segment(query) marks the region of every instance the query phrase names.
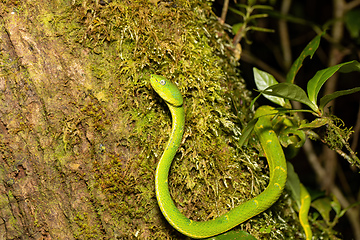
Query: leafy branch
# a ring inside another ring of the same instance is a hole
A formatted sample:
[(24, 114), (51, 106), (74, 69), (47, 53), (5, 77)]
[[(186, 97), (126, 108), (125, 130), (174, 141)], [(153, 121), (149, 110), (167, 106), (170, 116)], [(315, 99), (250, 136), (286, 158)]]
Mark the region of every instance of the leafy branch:
[(247, 5), (245, 4), (236, 4), (236, 6), (240, 9), (237, 9), (229, 7), (229, 10), (239, 15), (243, 18), (242, 22), (233, 25), (232, 30), (233, 31), (235, 35), (236, 34), (233, 41), (233, 45), (236, 46), (241, 40), (243, 36), (248, 43), (252, 42), (248, 40), (246, 36), (246, 33), (251, 30), (255, 31), (268, 32), (272, 32), (275, 30), (255, 26), (250, 24), (252, 22), (257, 19), (267, 17), (268, 15), (267, 13), (255, 14), (252, 13), (256, 10), (271, 10), (272, 8), (271, 6), (263, 5), (254, 5), (255, 1), (253, 1), (249, 0)]
[[(314, 38), (305, 48), (298, 59), (293, 64), (287, 76), (287, 81), (283, 83), (278, 83), (274, 77), (270, 74), (254, 67), (254, 74), (255, 82), (260, 93), (251, 104), (252, 107), (256, 100), (262, 95), (272, 102), (281, 106), (278, 113), (284, 115), (288, 113), (299, 112), (308, 112), (314, 115), (316, 119), (309, 123), (305, 122), (300, 123), (298, 129), (307, 131), (305, 132), (314, 139), (319, 139), (342, 156), (353, 165), (360, 167), (360, 161), (351, 148), (348, 141), (351, 131), (343, 126), (342, 121), (330, 114), (326, 112), (326, 107), (328, 103), (338, 97), (354, 93), (360, 91), (360, 87), (339, 91), (324, 96), (318, 99), (318, 95), (323, 85), (331, 76), (337, 72), (348, 73), (354, 71), (360, 71), (360, 63), (354, 60), (326, 68), (317, 72), (308, 82), (306, 92), (300, 87), (293, 83), (296, 75), (302, 65), (303, 60), (308, 56), (312, 57), (319, 45), (322, 34)], [(243, 144), (252, 131), (257, 119), (254, 119), (245, 129), (242, 137), (239, 142)], [(297, 101), (307, 106), (309, 109), (293, 110), (289, 100)], [(313, 129), (317, 129), (326, 127), (326, 133), (324, 137), (320, 137), (317, 133), (313, 132)], [(349, 153), (349, 155), (342, 151), (343, 146)]]

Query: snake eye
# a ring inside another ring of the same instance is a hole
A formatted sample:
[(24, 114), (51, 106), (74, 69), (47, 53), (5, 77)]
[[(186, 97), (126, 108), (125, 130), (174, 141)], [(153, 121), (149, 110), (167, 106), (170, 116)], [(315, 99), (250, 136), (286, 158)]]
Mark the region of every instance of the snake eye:
[(166, 83), (166, 82), (163, 78), (162, 81), (161, 79), (159, 83), (164, 86)]

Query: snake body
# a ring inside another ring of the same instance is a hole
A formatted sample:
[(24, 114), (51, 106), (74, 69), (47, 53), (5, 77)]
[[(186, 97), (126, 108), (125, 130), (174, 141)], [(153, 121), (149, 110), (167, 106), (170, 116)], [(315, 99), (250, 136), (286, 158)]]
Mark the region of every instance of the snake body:
[(302, 226), (304, 230), (306, 236), (306, 240), (311, 240), (312, 238), (312, 232), (311, 228), (309, 224), (308, 218), (308, 214), (311, 202), (311, 197), (307, 190), (303, 185), (304, 184), (300, 184), (300, 195), (301, 205), (299, 213), (299, 219)]
[(266, 189), (257, 196), (243, 203), (224, 214), (212, 220), (200, 222), (191, 220), (183, 215), (176, 207), (170, 195), (168, 185), (168, 177), (170, 166), (180, 144), (184, 130), (185, 121), (183, 103), (183, 99), (177, 86), (162, 76), (155, 75), (151, 75), (150, 82), (153, 88), (166, 103), (170, 110), (172, 117), (172, 129), (170, 138), (160, 159), (156, 170), (155, 181), (155, 187), (158, 204), (166, 220), (176, 229), (183, 234), (193, 238), (204, 238), (217, 235), (229, 230), (241, 223), (269, 208), (279, 197), (285, 185), (287, 174), (286, 162), (282, 148), (276, 135), (272, 128), (271, 121), (271, 117), (278, 112), (269, 106), (263, 106), (257, 109), (254, 117), (259, 117), (254, 129), (255, 133), (259, 140), (267, 159), (270, 171), (270, 180)]

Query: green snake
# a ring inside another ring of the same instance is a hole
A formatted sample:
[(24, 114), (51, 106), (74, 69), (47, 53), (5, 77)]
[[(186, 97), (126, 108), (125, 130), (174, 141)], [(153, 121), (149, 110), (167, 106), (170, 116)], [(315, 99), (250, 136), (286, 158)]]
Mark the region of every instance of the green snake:
[(311, 202), (311, 198), (310, 195), (307, 190), (303, 185), (304, 184), (300, 184), (300, 196), (301, 206), (299, 212), (299, 219), (302, 226), (304, 230), (306, 236), (306, 240), (311, 240), (312, 238), (312, 231), (308, 221), (308, 214)]
[(166, 220), (176, 229), (183, 234), (193, 238), (205, 238), (217, 235), (227, 231), (269, 208), (279, 197), (284, 188), (286, 182), (287, 174), (286, 162), (282, 148), (276, 135), (272, 128), (271, 119), (277, 112), (274, 108), (267, 106), (263, 106), (258, 108), (255, 115), (258, 119), (254, 129), (256, 135), (259, 140), (267, 159), (270, 171), (270, 180), (266, 189), (257, 196), (239, 205), (228, 212), (212, 220), (200, 222), (191, 220), (183, 215), (175, 205), (170, 195), (168, 185), (168, 176), (171, 164), (181, 142), (184, 130), (185, 121), (182, 95), (177, 86), (164, 77), (157, 75), (151, 75), (150, 80), (151, 85), (160, 97), (165, 101), (169, 108), (172, 116), (172, 128), (170, 138), (160, 159), (156, 170), (155, 181), (155, 187), (158, 204)]

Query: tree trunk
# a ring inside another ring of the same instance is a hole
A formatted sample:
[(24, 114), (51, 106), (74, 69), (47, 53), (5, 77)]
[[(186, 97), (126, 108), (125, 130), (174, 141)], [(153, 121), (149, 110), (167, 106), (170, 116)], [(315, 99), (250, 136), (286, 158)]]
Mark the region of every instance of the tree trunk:
[(101, 234), (106, 232), (94, 206), (94, 193), (90, 192), (91, 182), (94, 177), (92, 162), (95, 147), (92, 142), (95, 137), (93, 126), (87, 125), (84, 121), (83, 109), (98, 104), (86, 91), (85, 87), (88, 77), (84, 65), (84, 59), (72, 56), (70, 51), (54, 36), (50, 36), (45, 27), (36, 19), (36, 14), (44, 14), (46, 7), (40, 11), (41, 4), (33, 7), (24, 2), (20, 11), (15, 5), (1, 2), (0, 34), (1, 38), (1, 71), (0, 75), (1, 103), (0, 143), (1, 147), (0, 174), (1, 182), (0, 239), (73, 239), (89, 229), (83, 226), (83, 222), (92, 227), (90, 232)]

